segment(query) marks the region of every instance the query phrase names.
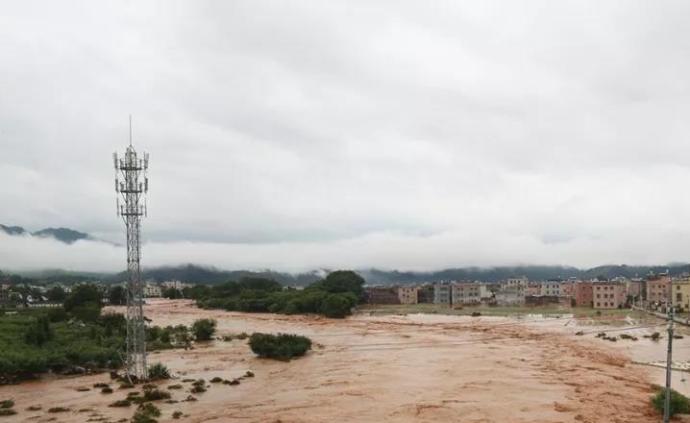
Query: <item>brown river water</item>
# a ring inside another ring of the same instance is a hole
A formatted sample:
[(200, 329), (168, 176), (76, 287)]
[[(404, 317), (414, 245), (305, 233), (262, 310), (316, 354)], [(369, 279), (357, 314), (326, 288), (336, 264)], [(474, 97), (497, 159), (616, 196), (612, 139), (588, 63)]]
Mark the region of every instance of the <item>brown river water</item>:
[[(198, 402), (158, 403), (163, 413), (158, 421), (213, 422), (469, 422), (563, 423), (572, 422), (657, 422), (661, 420), (649, 405), (652, 383), (663, 383), (664, 370), (647, 364), (665, 359), (665, 338), (656, 343), (641, 336), (664, 329), (660, 320), (622, 320), (614, 322), (599, 322), (586, 319), (528, 317), (523, 319), (434, 315), (376, 316), (361, 314), (340, 321), (318, 317), (251, 314), (196, 309), (189, 301), (156, 300), (146, 306), (145, 314), (157, 325), (190, 324), (197, 318), (216, 318), (219, 335), (258, 331), (295, 333), (309, 336), (315, 344), (310, 354), (290, 362), (256, 359), (245, 341), (213, 341), (190, 350), (171, 350), (149, 355), (149, 363), (164, 362), (180, 380), (160, 383), (162, 388), (186, 378), (237, 378), (250, 369), (256, 377), (243, 379), (239, 385), (210, 384), (207, 392), (196, 395)], [(110, 382), (108, 374), (73, 377), (46, 377), (38, 381), (0, 387), (0, 399), (13, 398), (18, 415), (0, 418), (0, 422), (113, 422), (131, 418), (135, 408), (112, 408), (107, 405), (126, 396), (127, 390), (116, 389), (113, 394), (102, 394), (96, 389), (80, 392), (78, 387), (89, 387), (98, 382)], [(634, 334), (640, 340), (611, 342), (595, 338), (597, 330)], [(690, 350), (690, 336), (675, 342), (677, 366), (682, 367)], [(680, 371), (674, 373), (674, 387), (690, 395), (690, 374)], [(182, 400), (189, 395), (190, 383), (183, 383), (185, 389), (171, 392), (174, 399)], [(47, 413), (48, 407), (68, 407), (65, 413)], [(172, 418), (174, 410), (185, 414), (179, 421)], [(40, 410), (28, 411), (29, 406), (41, 406)]]

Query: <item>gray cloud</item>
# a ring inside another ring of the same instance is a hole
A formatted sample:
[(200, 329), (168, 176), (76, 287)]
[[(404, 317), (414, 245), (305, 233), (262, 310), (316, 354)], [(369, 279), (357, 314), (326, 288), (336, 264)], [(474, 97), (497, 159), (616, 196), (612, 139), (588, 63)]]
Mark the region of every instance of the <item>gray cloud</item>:
[[(586, 265), (614, 262), (683, 261), (690, 201), (684, 193), (689, 169), (690, 32), (687, 28), (690, 6), (684, 2), (442, 2), (431, 5), (414, 2), (187, 2), (54, 3), (28, 1), (6, 5), (0, 17), (0, 178), (0, 222), (30, 227), (69, 226), (114, 241), (122, 241), (121, 223), (115, 216), (110, 153), (127, 143), (127, 114), (133, 113), (135, 146), (151, 153), (150, 217), (145, 223), (146, 259), (161, 264), (193, 261), (229, 267), (381, 266), (411, 268), (472, 264), (552, 263)], [(12, 247), (2, 238), (0, 266), (117, 268), (122, 255), (116, 247), (66, 246), (22, 241), (26, 249)]]

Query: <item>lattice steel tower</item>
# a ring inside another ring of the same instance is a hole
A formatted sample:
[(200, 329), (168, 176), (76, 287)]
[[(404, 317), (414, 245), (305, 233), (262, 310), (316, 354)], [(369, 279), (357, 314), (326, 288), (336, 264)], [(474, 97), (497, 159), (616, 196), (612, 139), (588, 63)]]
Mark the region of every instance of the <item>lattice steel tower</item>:
[(120, 194), (124, 204), (120, 204), (120, 196), (117, 200), (117, 214), (122, 217), (126, 227), (127, 249), (127, 268), (128, 272), (127, 289), (127, 305), (126, 369), (127, 375), (142, 380), (147, 379), (145, 322), (143, 312), (143, 285), (141, 280), (140, 263), (141, 254), (140, 237), (141, 220), (147, 213), (145, 195), (148, 191), (148, 154), (144, 153), (140, 157), (132, 145), (131, 116), (130, 118), (130, 143), (124, 155), (120, 158), (115, 152), (113, 156), (116, 175), (115, 184), (116, 192)]

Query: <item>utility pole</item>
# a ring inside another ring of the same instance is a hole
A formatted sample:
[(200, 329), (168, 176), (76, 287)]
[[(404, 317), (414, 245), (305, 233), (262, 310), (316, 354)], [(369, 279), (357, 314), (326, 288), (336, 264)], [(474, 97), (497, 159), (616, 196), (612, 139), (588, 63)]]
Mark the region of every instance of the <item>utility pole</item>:
[(122, 217), (126, 227), (127, 251), (127, 265), (128, 279), (127, 283), (126, 342), (126, 372), (130, 381), (135, 378), (140, 381), (147, 379), (145, 324), (143, 310), (143, 287), (141, 279), (140, 262), (141, 254), (140, 235), (141, 219), (147, 215), (145, 196), (148, 190), (148, 180), (147, 176), (148, 162), (148, 154), (144, 153), (140, 157), (132, 145), (131, 123), (130, 115), (130, 142), (122, 158), (114, 153), (114, 163), (116, 175), (115, 182), (116, 193), (120, 193), (124, 204), (117, 200), (117, 214)]
[(670, 294), (667, 300), (668, 329), (668, 343), (667, 352), (666, 375), (665, 403), (664, 404), (664, 423), (669, 423), (670, 415), (671, 384), (672, 372), (672, 347), (674, 328), (673, 286), (670, 273), (667, 269), (667, 273), (669, 278), (670, 289)]

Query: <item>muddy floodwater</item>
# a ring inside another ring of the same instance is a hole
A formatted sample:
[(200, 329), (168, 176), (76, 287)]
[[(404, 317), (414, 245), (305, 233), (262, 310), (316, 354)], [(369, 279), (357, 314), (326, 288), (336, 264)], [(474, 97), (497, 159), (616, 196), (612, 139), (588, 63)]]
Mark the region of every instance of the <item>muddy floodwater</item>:
[[(339, 321), (320, 317), (238, 313), (197, 309), (188, 301), (157, 300), (146, 306), (145, 314), (157, 325), (191, 324), (197, 318), (212, 318), (218, 321), (218, 336), (248, 332), (286, 332), (310, 336), (315, 348), (305, 357), (288, 362), (257, 359), (243, 340), (213, 341), (190, 350), (171, 350), (149, 355), (149, 363), (164, 362), (179, 380), (160, 382), (161, 388), (180, 383), (184, 389), (170, 391), (177, 404), (157, 403), (163, 412), (158, 421), (215, 422), (523, 422), (659, 422), (659, 416), (650, 408), (651, 384), (663, 382), (663, 370), (651, 365), (665, 358), (665, 338), (657, 342), (643, 337), (655, 331), (664, 332), (663, 322), (655, 319), (622, 319), (615, 321), (531, 316), (520, 319), (412, 314), (383, 316), (360, 314)], [(135, 408), (112, 408), (107, 405), (126, 396), (130, 390), (117, 389), (110, 395), (91, 388), (94, 383), (110, 382), (108, 374), (75, 377), (47, 377), (39, 381), (0, 387), (0, 399), (14, 398), (17, 416), (0, 417), (0, 421), (67, 422), (97, 421), (112, 422), (131, 418)], [(197, 401), (186, 401), (191, 385), (181, 379), (218, 377), (230, 380), (244, 375), (250, 369), (256, 376), (242, 379), (240, 385), (208, 384), (207, 392), (196, 395)], [(690, 335), (676, 341), (677, 368), (682, 368), (690, 347)], [(639, 340), (618, 339), (615, 343), (595, 337), (600, 330), (616, 336), (627, 332)], [(674, 372), (675, 387), (690, 394), (685, 372)], [(48, 413), (50, 407), (65, 407), (68, 411)], [(171, 418), (175, 410), (184, 413), (180, 420)]]

